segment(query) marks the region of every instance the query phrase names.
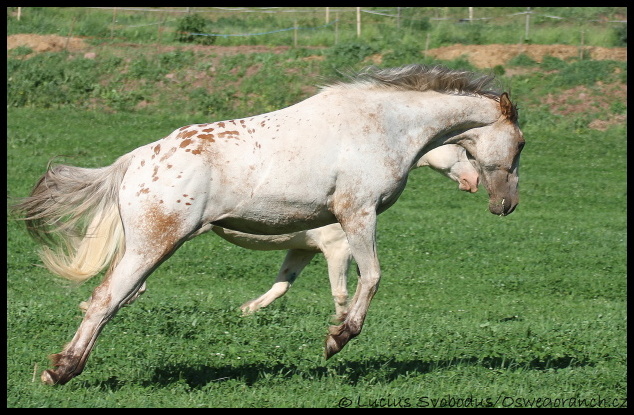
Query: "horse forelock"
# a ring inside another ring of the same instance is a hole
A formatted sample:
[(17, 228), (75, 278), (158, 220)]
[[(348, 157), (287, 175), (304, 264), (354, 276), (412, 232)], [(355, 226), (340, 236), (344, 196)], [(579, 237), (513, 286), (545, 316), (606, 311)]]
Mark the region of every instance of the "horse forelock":
[(440, 65), (429, 65), (411, 64), (399, 67), (382, 69), (374, 66), (368, 67), (357, 73), (348, 75), (349, 81), (330, 84), (324, 88), (364, 88), (381, 87), (404, 91), (433, 91), (450, 94), (463, 95), (479, 95), (498, 100), (502, 92), (496, 84), (494, 76), (481, 74), (469, 71), (451, 69)]

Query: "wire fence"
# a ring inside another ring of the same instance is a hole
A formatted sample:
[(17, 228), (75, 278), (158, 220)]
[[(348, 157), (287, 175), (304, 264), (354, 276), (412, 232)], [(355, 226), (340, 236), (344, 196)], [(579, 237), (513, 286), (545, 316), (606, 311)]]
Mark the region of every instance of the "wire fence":
[[(511, 8), (497, 8), (495, 15), (486, 15), (492, 12), (492, 8), (463, 7), (459, 8), (409, 8), (397, 7), (377, 8), (347, 7), (308, 7), (304, 8), (274, 7), (215, 7), (195, 8), (191, 7), (171, 8), (111, 7), (87, 7), (86, 9), (108, 11), (112, 13), (110, 23), (110, 39), (114, 39), (126, 31), (157, 26), (156, 41), (167, 40), (161, 33), (167, 30), (183, 35), (195, 37), (218, 38), (244, 38), (264, 36), (293, 31), (293, 45), (297, 46), (299, 34), (334, 32), (335, 45), (344, 31), (352, 37), (360, 38), (367, 27), (391, 25), (398, 30), (403, 25), (422, 24), (431, 22), (465, 24), (478, 24), (487, 23), (504, 25), (514, 24), (522, 35), (514, 39), (523, 42), (531, 39), (535, 27), (545, 20), (576, 25), (580, 33), (580, 43), (583, 45), (587, 23), (602, 26), (623, 26), (626, 31), (627, 13), (625, 6), (622, 13), (612, 13), (618, 18), (592, 18), (561, 16), (529, 8), (523, 11), (500, 13), (500, 9), (506, 10)], [(273, 20), (268, 19), (266, 28), (256, 24), (252, 27), (263, 30), (238, 30), (221, 27), (203, 31), (178, 31), (178, 22), (186, 15), (197, 15), (204, 16), (213, 22), (221, 18), (231, 17), (235, 20), (246, 22), (240, 27), (246, 27), (253, 17), (271, 16), (284, 17)], [(143, 14), (146, 22), (126, 22), (120, 21), (123, 14)], [(26, 12), (25, 8), (17, 7), (17, 19)], [(68, 36), (74, 31), (71, 25)], [(315, 24), (321, 19), (323, 24)]]

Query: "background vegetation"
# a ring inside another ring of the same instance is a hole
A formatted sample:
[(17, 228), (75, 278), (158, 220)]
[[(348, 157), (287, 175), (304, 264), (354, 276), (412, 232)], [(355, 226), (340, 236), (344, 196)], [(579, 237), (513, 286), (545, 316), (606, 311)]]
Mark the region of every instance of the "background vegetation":
[[(299, 46), (332, 46), (340, 42), (359, 41), (399, 49), (404, 46), (420, 47), (429, 38), (429, 47), (437, 47), (459, 43), (468, 44), (480, 44), (530, 42), (538, 44), (560, 44), (579, 45), (582, 39), (584, 44), (595, 46), (626, 46), (627, 32), (626, 27), (627, 13), (625, 7), (544, 7), (537, 8), (515, 7), (475, 7), (473, 13), (474, 21), (468, 22), (469, 7), (364, 8), (361, 17), (361, 34), (357, 36), (356, 7), (329, 8), (327, 23), (325, 7), (305, 8), (180, 8), (156, 9), (116, 8), (23, 8), (20, 20), (15, 19), (17, 8), (9, 8), (10, 16), (7, 23), (7, 34), (24, 33), (36, 33), (86, 37), (95, 43), (110, 42), (160, 43), (167, 44), (176, 42), (213, 43), (217, 45), (292, 45), (296, 36)], [(526, 11), (534, 12), (529, 19), (528, 37), (526, 31)], [(212, 37), (199, 34), (216, 35)]]
[[(521, 167), (521, 203), (514, 214), (504, 219), (488, 214), (486, 191), (471, 195), (457, 191), (456, 184), (425, 168), (414, 172), (398, 204), (380, 216), (378, 238), (383, 278), (362, 334), (328, 362), (322, 358), (324, 336), (333, 310), (323, 257), (315, 259), (284, 298), (251, 317), (241, 317), (237, 306), (269, 289), (284, 255), (280, 252), (249, 252), (206, 234), (186, 244), (148, 279), (149, 289), (133, 306), (125, 308), (105, 328), (82, 375), (60, 388), (39, 384), (39, 373), (49, 365), (45, 355), (57, 352), (73, 335), (82, 317), (77, 304), (88, 297), (99, 278), (77, 287), (56, 279), (38, 264), (36, 243), (29, 239), (22, 223), (7, 217), (7, 406), (12, 407), (173, 407), (494, 406), (612, 407), (626, 405), (626, 100), (626, 62), (547, 58), (539, 63), (524, 55), (496, 70), (520, 107), (520, 122), (527, 141)], [(26, 195), (52, 156), (78, 166), (97, 167), (112, 163), (118, 157), (183, 125), (264, 112), (290, 105), (317, 91), (313, 85), (337, 75), (334, 70), (366, 66), (368, 57), (379, 52), (388, 66), (421, 61), (421, 43), (391, 42), (392, 30), (377, 28), (375, 38), (345, 39), (342, 22), (339, 43), (316, 48), (298, 47), (274, 52), (219, 55), (186, 47), (166, 48), (105, 44), (93, 60), (71, 51), (40, 53), (24, 49), (8, 51), (7, 182), (9, 199)], [(7, 33), (68, 34), (109, 38), (111, 25), (98, 14), (113, 12), (67, 8), (28, 9), (19, 24), (10, 13)], [(263, 31), (279, 25), (282, 14), (241, 19), (223, 16), (226, 31)], [(620, 13), (610, 8), (539, 10), (580, 20)], [(431, 19), (426, 29), (424, 9), (409, 9), (412, 30), (440, 30)], [(138, 43), (153, 42), (149, 29), (116, 29)], [(118, 12), (118, 23), (146, 23), (147, 15)], [(465, 26), (454, 24), (447, 39), (459, 39)], [(464, 58), (442, 64), (474, 70)], [(496, 31), (481, 29), (481, 42), (502, 42), (488, 37)], [(180, 45), (179, 40), (162, 33), (162, 41)], [(598, 119), (606, 124), (601, 130), (592, 127)], [(238, 40), (218, 38), (215, 45)]]

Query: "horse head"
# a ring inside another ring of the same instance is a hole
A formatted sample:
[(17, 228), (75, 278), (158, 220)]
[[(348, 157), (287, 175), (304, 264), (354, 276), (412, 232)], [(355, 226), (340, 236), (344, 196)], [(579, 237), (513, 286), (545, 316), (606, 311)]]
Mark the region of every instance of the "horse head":
[(504, 216), (513, 212), (519, 202), (518, 181), (520, 154), (526, 142), (517, 122), (517, 110), (506, 93), (501, 93), (498, 106), (499, 116), (495, 122), (479, 127), (471, 129), (460, 135), (458, 142), (466, 149), (470, 160), (480, 175), (480, 181), (485, 187), (489, 195), (489, 211), (494, 214)]

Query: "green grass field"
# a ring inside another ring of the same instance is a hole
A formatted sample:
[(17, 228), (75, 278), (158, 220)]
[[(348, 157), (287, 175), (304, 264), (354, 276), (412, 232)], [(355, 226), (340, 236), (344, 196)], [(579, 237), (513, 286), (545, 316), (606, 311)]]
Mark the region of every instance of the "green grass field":
[[(400, 405), (422, 406), (468, 398), (493, 406), (526, 405), (522, 399), (605, 399), (609, 406), (623, 403), (626, 388), (625, 131), (621, 126), (602, 132), (586, 129), (572, 130), (565, 122), (545, 128), (523, 127), (528, 143), (522, 158), (520, 207), (510, 217), (500, 218), (487, 213), (485, 192), (469, 195), (458, 191), (455, 184), (428, 169), (414, 172), (400, 202), (380, 217), (379, 246), (384, 276), (362, 334), (328, 363), (321, 356), (326, 328), (333, 310), (323, 257), (311, 264), (286, 297), (254, 316), (241, 318), (237, 306), (269, 288), (284, 254), (280, 252), (248, 252), (209, 234), (188, 242), (148, 279), (149, 291), (131, 307), (124, 308), (103, 332), (83, 374), (64, 387), (48, 387), (39, 383), (39, 374), (47, 365), (46, 354), (57, 352), (73, 336), (82, 315), (76, 305), (88, 297), (97, 279), (77, 288), (56, 279), (38, 265), (35, 243), (28, 238), (22, 223), (8, 219), (7, 404), (12, 407), (131, 406), (336, 406), (352, 400), (351, 406)], [(26, 195), (52, 155), (65, 155), (68, 162), (86, 167), (110, 164), (116, 157), (189, 122), (185, 117), (27, 109), (19, 108), (8, 112), (8, 196)]]
[[(550, 57), (541, 64), (517, 59), (525, 73), (502, 78), (520, 107), (520, 123), (527, 142), (520, 163), (520, 204), (512, 215), (502, 218), (489, 214), (485, 189), (475, 194), (460, 193), (456, 184), (427, 168), (414, 171), (400, 200), (379, 218), (378, 241), (383, 277), (360, 336), (327, 362), (322, 356), (325, 336), (334, 309), (324, 260), (320, 255), (307, 267), (286, 296), (252, 316), (242, 317), (238, 306), (270, 288), (285, 253), (246, 251), (208, 233), (186, 243), (148, 278), (148, 291), (130, 307), (124, 307), (102, 332), (83, 373), (64, 386), (49, 387), (39, 381), (41, 371), (49, 367), (47, 355), (59, 352), (74, 334), (83, 316), (77, 305), (88, 298), (101, 277), (78, 286), (57, 278), (40, 265), (36, 243), (28, 237), (24, 224), (7, 215), (7, 407), (627, 407), (626, 290), (626, 160), (627, 154), (626, 121), (612, 122), (627, 114), (627, 104), (613, 90), (626, 88), (627, 63), (605, 61), (563, 61)], [(94, 62), (60, 52), (25, 59), (9, 56), (7, 127), (7, 200), (27, 195), (51, 159), (85, 167), (109, 166), (117, 157), (189, 123), (215, 121), (214, 114), (243, 117), (292, 104), (306, 95), (304, 87), (316, 84), (342, 62), (357, 66), (366, 57), (350, 58), (353, 47), (325, 49), (323, 62), (303, 59), (302, 49), (281, 54), (237, 55), (217, 59), (218, 74), (209, 81), (213, 94), (185, 82), (178, 85), (163, 82), (167, 71), (184, 80), (192, 64), (202, 71), (208, 62), (179, 51), (152, 55), (130, 51), (121, 58), (105, 50)], [(563, 110), (580, 107), (579, 91), (593, 104), (562, 115)], [(597, 118), (608, 123), (602, 130), (588, 127)], [(145, 99), (155, 104), (144, 109), (136, 105)], [(214, 88), (223, 83), (231, 85), (231, 91)], [(351, 271), (350, 292), (356, 286)], [(397, 59), (412, 60), (406, 53)]]

